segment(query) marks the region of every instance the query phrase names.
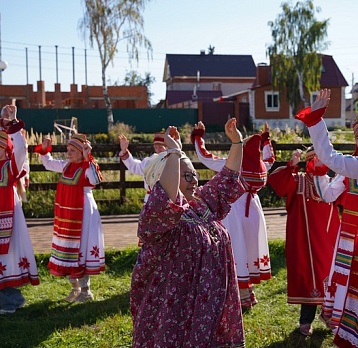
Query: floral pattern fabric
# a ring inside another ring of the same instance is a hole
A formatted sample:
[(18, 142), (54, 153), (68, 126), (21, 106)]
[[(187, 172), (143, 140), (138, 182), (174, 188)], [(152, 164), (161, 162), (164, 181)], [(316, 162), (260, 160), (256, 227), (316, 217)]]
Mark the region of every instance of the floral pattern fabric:
[(133, 347), (244, 347), (244, 333), (239, 293), (230, 239), (226, 229), (220, 222), (230, 211), (230, 205), (243, 194), (244, 190), (237, 173), (225, 168), (205, 185), (196, 190), (196, 198), (189, 202), (180, 194), (175, 203), (170, 200), (159, 182), (155, 185), (147, 203), (143, 208), (139, 220), (138, 235), (143, 242), (132, 276), (131, 297), (131, 310), (134, 324)]

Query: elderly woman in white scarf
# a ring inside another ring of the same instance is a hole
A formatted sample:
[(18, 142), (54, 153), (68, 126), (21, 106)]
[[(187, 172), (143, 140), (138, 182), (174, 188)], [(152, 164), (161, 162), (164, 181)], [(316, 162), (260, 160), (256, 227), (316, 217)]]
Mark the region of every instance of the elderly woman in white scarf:
[(138, 235), (143, 244), (132, 274), (131, 299), (131, 309), (134, 327), (133, 338), (133, 347), (201, 346), (210, 347), (225, 346), (244, 347), (245, 343), (240, 300), (230, 238), (227, 231), (220, 221), (229, 213), (231, 204), (244, 193), (244, 188), (238, 179), (242, 160), (242, 136), (236, 127), (236, 119), (232, 118), (225, 124), (225, 131), (232, 144), (226, 163), (222, 170), (203, 186), (198, 187), (198, 175), (189, 159), (181, 150), (180, 136), (176, 127), (169, 126), (163, 137), (168, 150), (162, 154), (154, 155), (144, 170), (145, 179), (151, 189), (151, 194), (140, 215), (138, 230)]

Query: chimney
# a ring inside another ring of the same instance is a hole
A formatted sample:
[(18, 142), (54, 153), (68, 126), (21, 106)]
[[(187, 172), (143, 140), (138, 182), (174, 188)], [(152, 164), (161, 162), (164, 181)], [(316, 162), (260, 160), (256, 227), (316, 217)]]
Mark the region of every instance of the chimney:
[(200, 50), (200, 54), (201, 56), (205, 56), (205, 50)]
[(270, 84), (270, 66), (269, 66), (265, 63), (260, 63), (257, 65), (256, 72), (257, 85), (266, 85)]

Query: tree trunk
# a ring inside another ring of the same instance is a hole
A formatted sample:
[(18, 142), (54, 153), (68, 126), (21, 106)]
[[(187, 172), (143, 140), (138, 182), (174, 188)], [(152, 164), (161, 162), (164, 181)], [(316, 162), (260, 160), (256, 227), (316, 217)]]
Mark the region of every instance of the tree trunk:
[(298, 77), (298, 82), (300, 97), (302, 101), (303, 102), (305, 107), (307, 107), (309, 106), (308, 102), (305, 97), (304, 93), (303, 82), (303, 75), (302, 73), (298, 71), (297, 73)]
[(107, 118), (108, 128), (108, 132), (111, 130), (114, 124), (113, 114), (112, 109), (111, 102), (110, 98), (108, 94), (108, 90), (106, 84), (105, 69), (102, 69), (102, 86), (103, 94), (107, 112)]

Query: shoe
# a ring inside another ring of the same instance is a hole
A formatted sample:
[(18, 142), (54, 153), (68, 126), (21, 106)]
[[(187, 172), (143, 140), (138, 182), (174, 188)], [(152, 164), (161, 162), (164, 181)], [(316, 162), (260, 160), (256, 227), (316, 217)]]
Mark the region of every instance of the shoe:
[(251, 310), (253, 307), (250, 299), (248, 299), (244, 301), (241, 301), (241, 306), (243, 311)]
[(300, 324), (300, 333), (305, 336), (309, 336), (312, 335), (313, 331), (312, 326), (310, 323), (305, 323), (307, 324)]
[(250, 296), (251, 305), (254, 306), (259, 303), (258, 302), (258, 301), (256, 297), (254, 292), (252, 292), (251, 291)]
[(322, 312), (318, 317), (320, 321), (325, 324), (326, 328), (331, 329), (330, 324), (330, 319), (324, 316)]
[(81, 294), (81, 290), (79, 287), (78, 289), (72, 288), (71, 292), (70, 293), (64, 300), (68, 302), (72, 302), (71, 303), (75, 301), (77, 297)]
[(16, 309), (0, 309), (0, 314), (10, 314), (15, 313)]
[(93, 301), (94, 299), (93, 293), (92, 292), (88, 290), (87, 292), (82, 292), (75, 298), (74, 302), (79, 302), (81, 303), (89, 301)]

